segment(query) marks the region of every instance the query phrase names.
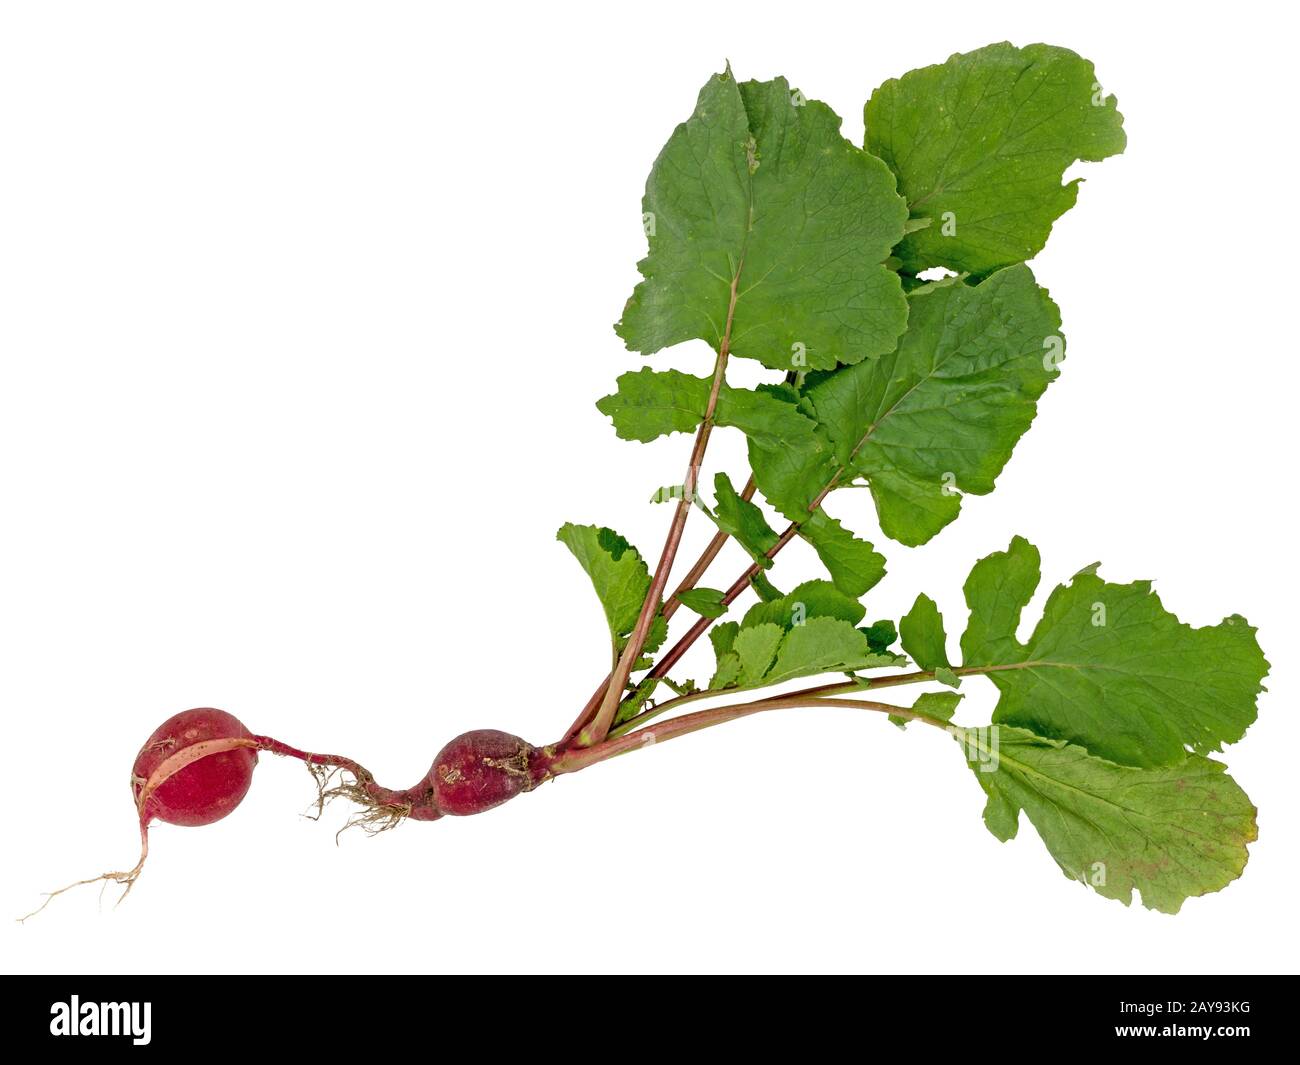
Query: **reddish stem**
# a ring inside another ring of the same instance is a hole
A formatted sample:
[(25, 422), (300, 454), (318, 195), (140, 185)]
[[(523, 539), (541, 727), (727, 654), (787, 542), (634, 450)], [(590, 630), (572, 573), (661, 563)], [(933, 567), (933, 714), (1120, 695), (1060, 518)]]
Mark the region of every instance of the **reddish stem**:
[(628, 752), (743, 717), (768, 710), (807, 707), (849, 707), (891, 714), (910, 720), (915, 720), (946, 730), (953, 727), (948, 722), (927, 716), (909, 708), (867, 700), (820, 698), (804, 696), (797, 693), (753, 702), (712, 708), (670, 719), (606, 741), (588, 748), (573, 748), (558, 755), (549, 767), (553, 775), (576, 772), (595, 764)]
[[(711, 625), (718, 619), (701, 617), (656, 666), (648, 676), (663, 677)], [(851, 452), (846, 463), (838, 467), (807, 508), (809, 515), (814, 514), (838, 484), (846, 469), (850, 467), (857, 454), (874, 432), (878, 423), (873, 423), (866, 431)], [(733, 584), (724, 597), (723, 602), (729, 606), (743, 591), (762, 569), (756, 562)], [(777, 543), (765, 554), (769, 561), (799, 532), (802, 520), (790, 524), (779, 537)]]
[[(934, 671), (913, 671), (913, 672), (868, 678), (866, 688), (859, 681), (833, 682), (786, 693), (782, 698), (823, 697), (936, 680)], [(700, 690), (673, 698), (643, 711), (619, 725), (610, 735), (618, 736), (632, 732), (665, 713), (687, 703), (728, 694), (727, 690)], [(1007, 665), (957, 667), (951, 671), (958, 676), (972, 676), (1027, 667), (1027, 662)]]
[(642, 651), (669, 577), (698, 485), (699, 475), (712, 430), (718, 401), (724, 380), (738, 291), (738, 283), (743, 264), (743, 256), (731, 280), (729, 302), (724, 330), (720, 341), (709, 398), (696, 436), (683, 486), (683, 494), (677, 505), (666, 541), (635, 627), (617, 663), (592, 721), (579, 732), (576, 742), (581, 746), (591, 746), (604, 740), (611, 726), (629, 676)]
[[(667, 622), (680, 606), (680, 595), (694, 588), (715, 559), (731, 535), (719, 529), (694, 565), (665, 604), (662, 614)], [(750, 501), (756, 491), (756, 483), (751, 475), (740, 494), (740, 498), (745, 501)]]
[[(705, 550), (664, 605), (663, 614), (665, 621), (670, 620), (680, 606), (680, 596), (695, 587), (730, 537), (728, 533), (719, 530), (711, 540)], [(589, 721), (601, 703), (610, 681), (612, 674), (607, 675), (591, 696), (581, 712), (566, 732), (561, 743), (566, 743), (575, 737)], [(746, 501), (751, 500), (756, 490), (756, 483), (751, 475), (739, 496)], [(666, 671), (656, 675), (663, 676)]]
[[(700, 616), (692, 626), (652, 669), (647, 676), (659, 678), (665, 676), (696, 641), (717, 619)], [(729, 607), (744, 591), (763, 567), (755, 561), (746, 571), (724, 594), (722, 604)], [(764, 556), (770, 560), (797, 534), (799, 523), (791, 523), (778, 539), (777, 543)]]
[(306, 752), (267, 736), (253, 736), (259, 750), (303, 761), (309, 768), (315, 766), (341, 769), (351, 774), (365, 794), (378, 805), (391, 807), (419, 820), (433, 819), (438, 815), (427, 780), (423, 778), (420, 783), (409, 789), (395, 790), (378, 785), (370, 771), (353, 760), (343, 756)]

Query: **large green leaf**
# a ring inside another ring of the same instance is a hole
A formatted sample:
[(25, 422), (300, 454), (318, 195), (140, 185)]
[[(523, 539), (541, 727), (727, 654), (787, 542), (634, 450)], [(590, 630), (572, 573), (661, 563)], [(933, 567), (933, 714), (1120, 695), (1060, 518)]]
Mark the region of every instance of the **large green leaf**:
[(1167, 767), (1145, 768), (1118, 765), (1064, 741), (1048, 739), (1018, 728), (994, 725), (989, 728), (955, 730), (986, 797), (985, 821), (992, 834), (1004, 841), (1016, 836), (1019, 811), (1024, 810), (1066, 876), (1091, 886), (1102, 895), (1129, 904), (1135, 887), (1146, 907), (1175, 914), (1186, 898), (1220, 890), (1241, 874), (1247, 860), (1247, 844), (1256, 838), (1255, 808), (1221, 763), (1192, 754)]
[(1091, 63), (1066, 49), (1039, 44), (1019, 49), (1004, 42), (952, 57), (943, 64), (923, 68), (881, 84), (865, 107), (868, 150), (882, 158), (895, 173), (913, 216), (932, 223), (909, 233), (894, 253), (911, 274), (937, 265), (978, 274), (1032, 258), (1044, 245), (1054, 221), (1076, 202), (1079, 179), (1062, 185), (1063, 172), (1076, 160), (1100, 160), (1123, 151), (1125, 137), (1114, 97), (1103, 95)]
[(1001, 270), (974, 287), (955, 280), (924, 287), (910, 295), (911, 313), (908, 329), (895, 352), (819, 377), (809, 384), (801, 408), (812, 413), (833, 444), (834, 460), (848, 472), (840, 479), (864, 478), (870, 485), (884, 533), (910, 546), (926, 542), (959, 514), (962, 493), (987, 494), (1035, 415), (1037, 399), (1056, 376), (1064, 348), (1057, 308), (1024, 265)]
[[(749, 459), (759, 488), (772, 505), (793, 522), (808, 522), (810, 506), (829, 484), (863, 477), (870, 485), (884, 533), (907, 544), (924, 543), (958, 515), (962, 492), (987, 493), (1036, 413), (1036, 401), (1057, 373), (1064, 350), (1058, 310), (1025, 265), (1001, 270), (974, 287), (953, 281), (923, 287), (908, 297), (912, 319), (896, 351), (812, 378), (802, 397), (787, 388), (721, 388), (715, 418), (718, 425), (737, 427), (749, 437)], [(692, 430), (703, 417), (711, 386), (710, 378), (645, 368), (619, 376), (617, 391), (599, 401), (597, 407), (613, 419), (618, 436), (649, 441), (668, 432)]]
[(840, 136), (840, 120), (826, 105), (792, 93), (785, 79), (737, 84), (729, 70), (710, 79), (700, 92), (693, 116), (675, 130), (651, 170), (642, 204), (650, 251), (638, 266), (644, 280), (635, 288), (616, 330), (630, 349), (647, 354), (696, 337), (720, 348), (734, 300), (730, 351), (779, 368), (831, 367), (890, 350), (905, 324), (906, 308), (899, 277), (882, 264), (903, 233), (908, 212), (887, 166)]
[(1014, 636), (1022, 614), (1039, 582), (1039, 553), (1031, 544), (1017, 536), (1006, 552), (993, 553), (975, 565), (964, 587), (972, 618), (962, 639), (963, 666), (984, 669), (1001, 692), (993, 721), (1078, 744), (1093, 754), (1127, 766), (1173, 765), (1182, 761), (1187, 748), (1203, 754), (1240, 739), (1256, 715), (1256, 699), (1268, 667), (1250, 624), (1235, 615), (1217, 625), (1193, 629), (1166, 611), (1146, 580), (1124, 585), (1105, 583), (1090, 566), (1053, 591), (1030, 638), (1023, 644)]

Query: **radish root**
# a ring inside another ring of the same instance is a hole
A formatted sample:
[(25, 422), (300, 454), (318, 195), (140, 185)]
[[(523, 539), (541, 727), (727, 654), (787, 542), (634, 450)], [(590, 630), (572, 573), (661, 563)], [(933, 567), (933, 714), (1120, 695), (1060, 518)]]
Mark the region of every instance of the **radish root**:
[(343, 826), (336, 834), (336, 845), (343, 831), (357, 826), (371, 836), (393, 829), (409, 816), (413, 807), (412, 803), (376, 797), (371, 790), (374, 786), (373, 780), (363, 779), (345, 767), (308, 763), (307, 767), (317, 786), (315, 813), (306, 815), (313, 820), (320, 820), (326, 805), (335, 799), (342, 798), (363, 808), (359, 811), (353, 812)]
[(101, 893), (111, 882), (123, 885), (124, 889), (114, 904), (115, 908), (125, 899), (141, 874), (148, 854), (148, 828), (142, 824), (141, 829), (141, 852), (136, 865), (129, 871), (108, 872), (96, 877), (76, 881), (61, 888), (44, 894), (44, 900), (40, 906), (22, 917), (18, 918), (18, 922), (22, 923), (42, 912), (54, 898), (77, 887), (97, 883), (102, 883)]

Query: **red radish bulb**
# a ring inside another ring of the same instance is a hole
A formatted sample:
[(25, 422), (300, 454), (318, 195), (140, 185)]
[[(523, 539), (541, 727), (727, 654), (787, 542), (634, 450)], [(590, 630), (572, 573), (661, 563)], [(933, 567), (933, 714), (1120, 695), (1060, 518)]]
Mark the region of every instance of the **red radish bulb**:
[(217, 708), (196, 708), (169, 717), (149, 738), (137, 757), (132, 770), (133, 793), (142, 822), (156, 819), (179, 826), (199, 826), (214, 823), (232, 812), (248, 792), (257, 760), (256, 739), (236, 717)]
[(46, 894), (45, 902), (22, 921), (40, 912), (55, 897), (79, 885), (108, 881), (122, 885), (124, 898), (140, 875), (148, 854), (148, 825), (155, 819), (182, 826), (201, 826), (220, 820), (235, 809), (248, 791), (263, 738), (253, 736), (237, 718), (216, 708), (196, 708), (174, 715), (155, 730), (137, 756), (132, 771), (132, 791), (138, 815), (141, 846), (138, 862), (130, 870), (109, 872)]
[(468, 732), (450, 741), (437, 755), (428, 777), (437, 811), (445, 815), (462, 816), (480, 813), (499, 805), (521, 793), (530, 790), (549, 776), (550, 755), (533, 747), (521, 738), (496, 730), (485, 729)]

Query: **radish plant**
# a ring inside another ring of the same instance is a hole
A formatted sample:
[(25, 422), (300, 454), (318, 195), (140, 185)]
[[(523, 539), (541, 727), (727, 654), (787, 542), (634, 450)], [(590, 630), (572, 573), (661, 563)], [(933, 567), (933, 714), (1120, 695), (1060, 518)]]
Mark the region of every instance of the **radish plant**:
[[(137, 757), (132, 783), (143, 841), (152, 820), (199, 826), (230, 813), (246, 791), (260, 752), (299, 758), (318, 776), (321, 800), (339, 795), (359, 805), (355, 818), (371, 828), (485, 811), (552, 779), (649, 745), (760, 712), (845, 706), (947, 731), (985, 796), (984, 823), (1001, 840), (1015, 836), (1023, 812), (1063, 871), (1106, 897), (1175, 913), (1186, 898), (1221, 889), (1242, 872), (1256, 830), (1254, 806), (1211, 753), (1243, 737), (1268, 668), (1252, 628), (1240, 616), (1195, 629), (1168, 613), (1147, 582), (1110, 583), (1091, 565), (1052, 591), (1027, 640), (1015, 635), (1040, 579), (1038, 550), (1022, 537), (975, 563), (964, 588), (969, 614), (953, 656), (944, 617), (924, 591), (897, 621), (870, 618), (862, 601), (886, 574), (882, 544), (855, 531), (874, 522), (884, 540), (924, 545), (959, 516), (965, 494), (988, 494), (1060, 370), (1065, 347), (1058, 308), (1027, 265), (1079, 192), (1062, 175), (1077, 160), (1099, 161), (1124, 149), (1122, 118), (1086, 60), (1058, 46), (996, 44), (883, 83), (866, 104), (864, 148), (844, 139), (836, 113), (779, 79), (738, 82), (729, 69), (710, 78), (652, 166), (641, 209), (649, 250), (615, 332), (643, 357), (688, 342), (709, 355), (698, 375), (646, 367), (624, 373), (597, 405), (622, 440), (646, 442), (677, 433), (694, 435), (680, 477), (654, 499), (669, 506), (667, 537), (654, 563), (609, 527), (566, 523), (557, 536), (589, 576), (608, 624), (611, 668), (558, 739), (540, 747), (499, 731), (479, 730), (451, 740), (413, 788), (389, 790), (354, 760), (291, 748), (214, 709), (190, 710), (163, 724)], [(714, 431), (745, 434), (749, 470), (704, 472)], [(988, 726), (955, 722), (964, 684), (993, 683), (1000, 695)], [(713, 676), (702, 686), (674, 675), (682, 656), (707, 633), (713, 650)], [(798, 538), (811, 545), (826, 572), (806, 581), (777, 565), (784, 548)], [(677, 552), (688, 520), (716, 527), (705, 553), (683, 570)], [(728, 539), (748, 552), (747, 568), (717, 586), (705, 578)], [(756, 360), (773, 376), (751, 390), (728, 383), (732, 360)], [(105, 875), (129, 888), (139, 869)], [(908, 685), (923, 689), (915, 698), (886, 698)]]

